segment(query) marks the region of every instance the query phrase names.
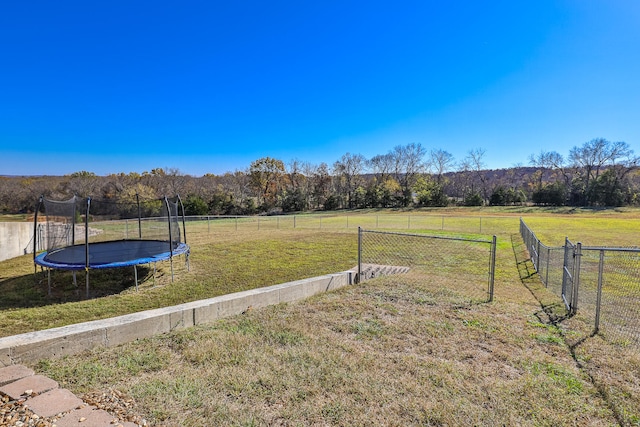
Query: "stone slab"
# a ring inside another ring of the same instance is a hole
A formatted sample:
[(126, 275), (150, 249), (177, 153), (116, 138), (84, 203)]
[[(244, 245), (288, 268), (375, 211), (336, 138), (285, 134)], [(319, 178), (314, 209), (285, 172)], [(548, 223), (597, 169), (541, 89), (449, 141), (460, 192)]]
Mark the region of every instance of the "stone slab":
[(1, 392), (16, 400), (25, 394), (25, 391), (30, 390), (34, 393), (39, 394), (44, 393), (50, 390), (58, 388), (58, 383), (50, 378), (39, 375), (32, 375), (10, 383), (0, 388), (0, 392)]
[(0, 368), (0, 387), (26, 377), (35, 375), (34, 371), (24, 366), (20, 365), (14, 365)]
[(76, 409), (66, 414), (56, 422), (57, 427), (114, 427), (118, 426), (129, 427), (135, 427), (135, 423), (125, 422), (119, 422), (118, 418), (101, 409), (98, 409), (92, 406), (86, 406), (79, 409)]
[(57, 388), (29, 399), (23, 404), (41, 417), (48, 417), (67, 412), (73, 409), (81, 407), (84, 403), (82, 400), (66, 389)]

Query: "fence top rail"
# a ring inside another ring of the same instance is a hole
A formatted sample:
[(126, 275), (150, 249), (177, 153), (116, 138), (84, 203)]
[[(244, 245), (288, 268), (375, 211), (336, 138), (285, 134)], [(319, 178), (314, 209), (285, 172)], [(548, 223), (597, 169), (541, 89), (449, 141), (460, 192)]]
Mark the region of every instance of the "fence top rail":
[(623, 252), (640, 253), (640, 248), (634, 247), (617, 247), (595, 246), (582, 246), (581, 249), (583, 251), (606, 251)]
[(486, 243), (491, 244), (494, 242), (491, 240), (473, 239), (469, 238), (446, 236), (439, 236), (423, 234), (382, 231), (378, 231), (370, 230), (360, 229), (360, 232), (378, 234), (419, 237), (420, 238), (426, 238), (446, 240), (461, 241), (479, 243)]
[(535, 240), (535, 241), (539, 243), (542, 248), (550, 250), (564, 250), (564, 246), (548, 246), (544, 244), (524, 221), (521, 217), (520, 219), (521, 225), (525, 227), (528, 232)]
[[(640, 248), (636, 247), (620, 247), (598, 246), (585, 246), (581, 245), (581, 251), (614, 251), (621, 252), (640, 253)], [(546, 249), (556, 250), (564, 250), (565, 246), (551, 247), (547, 246), (539, 240), (535, 234), (527, 225), (521, 217), (520, 222), (540, 245)], [(574, 243), (567, 238), (565, 243), (573, 247), (577, 245)]]

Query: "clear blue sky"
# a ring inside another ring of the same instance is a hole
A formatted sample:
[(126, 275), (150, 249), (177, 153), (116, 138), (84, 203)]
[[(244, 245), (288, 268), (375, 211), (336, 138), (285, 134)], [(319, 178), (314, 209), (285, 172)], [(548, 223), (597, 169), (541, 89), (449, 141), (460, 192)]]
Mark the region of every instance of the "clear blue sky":
[(418, 142), (428, 149), (444, 149), (460, 161), (471, 149), (484, 148), (486, 167), (500, 168), (526, 163), (529, 154), (553, 150), (565, 156), (570, 148), (597, 137), (627, 142), (640, 155), (640, 0), (418, 1), (277, 1), (140, 1), (32, 0), (3, 2), (0, 13), (0, 175), (66, 174), (85, 169), (100, 175), (168, 167), (194, 176), (246, 169), (252, 161), (265, 156), (331, 165), (347, 152), (370, 157), (388, 152), (395, 146)]

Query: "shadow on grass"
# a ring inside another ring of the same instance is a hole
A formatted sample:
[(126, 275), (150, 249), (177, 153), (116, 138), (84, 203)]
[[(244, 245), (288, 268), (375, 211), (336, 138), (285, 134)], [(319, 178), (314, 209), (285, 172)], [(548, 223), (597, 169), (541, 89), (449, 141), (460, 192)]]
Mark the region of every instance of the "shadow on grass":
[[(49, 279), (47, 271), (42, 271), (32, 274), (8, 278), (0, 281), (0, 310), (7, 310), (23, 308), (38, 307), (55, 304), (85, 300), (117, 294), (131, 288), (135, 288), (135, 273), (131, 267), (89, 271), (89, 283), (87, 296), (86, 275), (84, 271), (74, 272), (68, 271), (50, 270), (51, 290), (49, 294)], [(146, 266), (142, 265), (137, 267), (138, 279), (139, 284), (152, 279), (154, 270)]]
[(527, 251), (524, 242), (515, 234), (511, 236), (513, 251), (521, 282), (531, 293), (540, 304), (542, 311), (535, 314), (542, 323), (552, 324), (555, 325), (571, 317), (566, 308), (560, 296), (553, 294), (545, 287), (537, 273)]
[[(593, 368), (587, 365), (578, 354), (578, 349), (582, 346), (589, 344), (590, 340), (597, 336), (597, 332), (587, 327), (578, 329), (569, 327), (571, 338), (564, 328), (559, 327), (563, 321), (571, 321), (573, 316), (569, 313), (561, 299), (547, 290), (537, 274), (524, 244), (518, 235), (513, 234), (511, 238), (516, 262), (522, 284), (528, 289), (540, 304), (542, 310), (534, 313), (541, 323), (556, 327), (577, 367), (588, 377), (600, 396), (606, 403), (613, 415), (621, 426), (637, 424), (630, 421), (623, 406), (618, 403), (616, 398), (610, 390), (615, 388), (605, 380), (600, 380), (597, 374), (594, 375)], [(577, 326), (574, 322), (573, 326)]]

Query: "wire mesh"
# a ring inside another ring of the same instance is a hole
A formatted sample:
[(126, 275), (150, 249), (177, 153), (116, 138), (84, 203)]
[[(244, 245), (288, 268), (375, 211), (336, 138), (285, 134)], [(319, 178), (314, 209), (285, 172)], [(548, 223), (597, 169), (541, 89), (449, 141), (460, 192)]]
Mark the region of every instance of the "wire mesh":
[(550, 247), (545, 245), (540, 241), (532, 230), (520, 219), (520, 228), (521, 236), (529, 253), (531, 261), (535, 268), (542, 283), (554, 294), (563, 299), (565, 306), (569, 309), (568, 302), (565, 296), (566, 288), (565, 265), (567, 261), (565, 258), (566, 252), (564, 247)]
[(38, 247), (49, 251), (77, 243), (76, 237), (82, 236), (81, 225), (77, 225), (75, 221), (79, 219), (76, 209), (76, 196), (66, 201), (55, 201), (42, 198), (47, 219), (44, 225), (45, 232), (44, 237), (40, 242)]
[(580, 279), (581, 269), (580, 265), (582, 256), (580, 243), (574, 244), (568, 239), (566, 239), (565, 244), (563, 278), (562, 296), (567, 307), (574, 315), (578, 308), (578, 290), (580, 283)]
[(552, 292), (562, 297), (568, 309), (577, 314), (586, 322), (594, 326), (594, 331), (600, 333), (611, 342), (623, 345), (640, 346), (640, 248), (586, 247), (566, 239), (564, 247), (547, 248), (536, 238), (534, 233), (521, 220), (521, 234), (534, 264), (542, 280)]
[(595, 329), (603, 334), (608, 340), (624, 345), (640, 345), (640, 250), (623, 248), (602, 248), (582, 247), (579, 298), (581, 315), (594, 323)]
[(449, 298), (461, 301), (474, 302), (484, 302), (492, 300), (492, 294), (495, 245), (494, 241), (400, 233), (360, 230), (359, 237), (359, 263), (361, 281), (389, 273), (404, 273), (405, 279), (428, 283), (437, 291), (446, 290)]

